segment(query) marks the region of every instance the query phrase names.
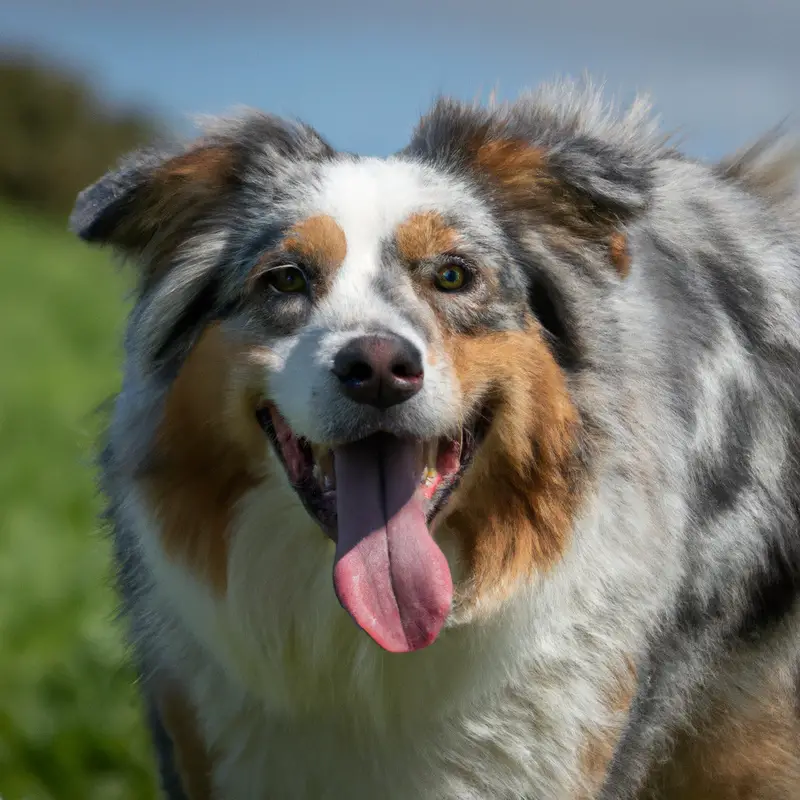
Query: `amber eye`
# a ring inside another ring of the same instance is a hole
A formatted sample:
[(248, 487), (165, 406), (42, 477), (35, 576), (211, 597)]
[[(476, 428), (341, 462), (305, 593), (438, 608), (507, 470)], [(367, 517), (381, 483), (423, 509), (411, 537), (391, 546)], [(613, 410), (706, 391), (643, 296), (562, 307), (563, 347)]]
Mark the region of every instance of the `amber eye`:
[(266, 277), (270, 284), (278, 291), (284, 293), (301, 293), (307, 290), (307, 281), (305, 276), (299, 268), (292, 266), (286, 266), (270, 270), (267, 274)]
[(466, 269), (457, 264), (451, 263), (445, 265), (438, 270), (436, 274), (435, 281), (437, 288), (443, 291), (455, 291), (461, 289), (465, 285), (467, 277)]

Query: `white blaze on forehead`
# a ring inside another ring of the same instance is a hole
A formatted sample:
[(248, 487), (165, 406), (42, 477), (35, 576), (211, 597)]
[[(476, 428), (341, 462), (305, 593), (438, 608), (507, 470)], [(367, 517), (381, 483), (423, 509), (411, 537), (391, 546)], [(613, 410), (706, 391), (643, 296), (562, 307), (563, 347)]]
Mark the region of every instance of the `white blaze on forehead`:
[(398, 226), (412, 214), (421, 210), (440, 209), (447, 201), (447, 189), (441, 179), (421, 165), (394, 159), (367, 158), (333, 163), (323, 174), (319, 193), (314, 199), (315, 212), (328, 215), (336, 221), (344, 232), (347, 247), (346, 256), (337, 273), (330, 290), (317, 310), (317, 321), (338, 327), (349, 327), (378, 319), (388, 327), (407, 330), (396, 310), (375, 290), (374, 279), (381, 267), (381, 245), (393, 236)]

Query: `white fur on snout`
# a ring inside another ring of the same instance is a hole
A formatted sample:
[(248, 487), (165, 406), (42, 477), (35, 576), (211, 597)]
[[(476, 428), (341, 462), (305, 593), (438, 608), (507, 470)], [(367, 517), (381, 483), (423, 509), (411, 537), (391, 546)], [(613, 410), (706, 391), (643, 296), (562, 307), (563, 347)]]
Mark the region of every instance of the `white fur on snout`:
[[(343, 330), (309, 326), (296, 336), (282, 340), (275, 349), (279, 366), (270, 375), (268, 392), (295, 433), (318, 443), (358, 438), (366, 431), (379, 425), (395, 432), (405, 432), (418, 438), (428, 439), (454, 432), (460, 423), (456, 412), (460, 405), (460, 390), (457, 379), (445, 358), (439, 357), (433, 366), (426, 357), (426, 348), (420, 347), (425, 363), (423, 389), (408, 400), (384, 411), (354, 402), (342, 392), (340, 380), (332, 373), (333, 360), (340, 349), (359, 336), (377, 332), (374, 328), (363, 326)], [(403, 334), (384, 326), (382, 332)]]

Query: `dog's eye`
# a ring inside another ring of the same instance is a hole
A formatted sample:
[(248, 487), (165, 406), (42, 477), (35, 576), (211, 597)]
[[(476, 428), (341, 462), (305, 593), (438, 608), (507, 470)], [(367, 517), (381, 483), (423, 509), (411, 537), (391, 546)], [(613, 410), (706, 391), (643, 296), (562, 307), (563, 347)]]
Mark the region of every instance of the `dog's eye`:
[(267, 281), (278, 291), (284, 293), (298, 293), (305, 292), (308, 287), (307, 280), (303, 272), (299, 268), (292, 266), (284, 266), (269, 271), (266, 276)]
[(459, 290), (465, 286), (467, 279), (467, 274), (465, 269), (457, 264), (451, 263), (445, 265), (438, 270), (435, 277), (435, 284), (440, 290), (449, 292)]

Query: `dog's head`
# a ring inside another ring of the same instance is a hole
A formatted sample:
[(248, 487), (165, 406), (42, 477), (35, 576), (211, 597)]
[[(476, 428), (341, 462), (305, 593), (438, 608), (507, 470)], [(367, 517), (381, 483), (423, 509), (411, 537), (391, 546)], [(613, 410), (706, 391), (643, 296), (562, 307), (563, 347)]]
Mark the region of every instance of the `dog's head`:
[(647, 204), (649, 161), (640, 139), (627, 140), (624, 126), (601, 141), (588, 134), (576, 109), (532, 102), (490, 111), (442, 101), (423, 119), (407, 149), (386, 161), (337, 153), (310, 128), (254, 113), (216, 127), (185, 148), (138, 153), (81, 195), (71, 222), (84, 240), (112, 245), (138, 264), (141, 285), (128, 336), (132, 368), (142, 380), (162, 388), (163, 402), (146, 457), (137, 470), (164, 522), (165, 549), (224, 592), (227, 578), (226, 555), (236, 501), (281, 465), (287, 490), (335, 543), (333, 578), (339, 602), (374, 640), (390, 651), (414, 650), (434, 641), (455, 600), (464, 605), (504, 599), (521, 580), (556, 561), (566, 546), (586, 473), (587, 426), (569, 385), (586, 358), (577, 311), (582, 285), (611, 286), (623, 281), (630, 265), (624, 227)]

